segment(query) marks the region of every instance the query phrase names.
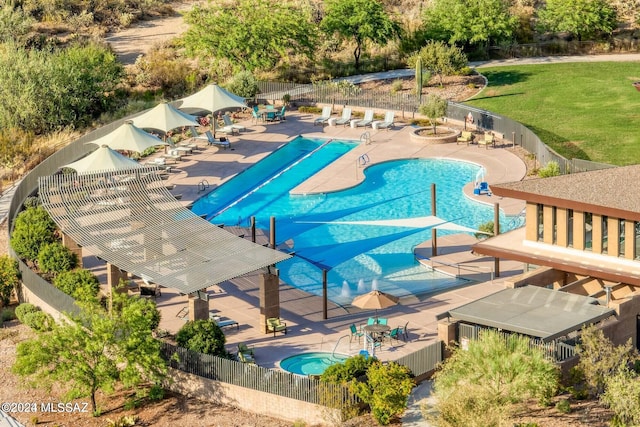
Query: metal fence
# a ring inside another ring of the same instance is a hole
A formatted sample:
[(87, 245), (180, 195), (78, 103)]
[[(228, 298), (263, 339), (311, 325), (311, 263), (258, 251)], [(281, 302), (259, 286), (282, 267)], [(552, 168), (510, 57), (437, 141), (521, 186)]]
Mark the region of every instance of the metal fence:
[(194, 375), (246, 388), (315, 404), (339, 408), (352, 406), (359, 403), (359, 399), (346, 386), (321, 382), (317, 379), (293, 374), (283, 371), (269, 369), (252, 364), (248, 364), (192, 351), (163, 342), (161, 349), (164, 358), (169, 361), (172, 367)]
[(443, 351), (444, 343), (441, 341), (437, 341), (428, 346), (410, 354), (404, 356), (396, 360), (398, 364), (403, 365), (410, 369), (414, 376), (418, 377), (432, 372), (436, 369), (438, 365), (443, 359)]
[[(538, 338), (530, 338), (528, 347), (540, 349), (544, 354), (546, 358), (557, 363), (564, 361), (573, 357), (576, 355), (575, 346), (556, 340), (549, 342), (544, 342)], [(466, 340), (477, 340), (482, 332), (492, 329), (478, 325), (473, 325), (462, 323), (458, 323), (459, 340), (461, 343)], [(514, 334), (507, 332), (499, 332), (505, 339)]]
[(545, 42), (526, 44), (516, 44), (501, 46), (491, 46), (489, 55), (493, 58), (545, 57), (546, 56), (569, 55), (593, 55), (613, 53), (630, 53), (640, 51), (640, 41), (632, 36), (626, 37), (618, 36), (608, 40), (598, 41), (573, 41), (557, 40)]

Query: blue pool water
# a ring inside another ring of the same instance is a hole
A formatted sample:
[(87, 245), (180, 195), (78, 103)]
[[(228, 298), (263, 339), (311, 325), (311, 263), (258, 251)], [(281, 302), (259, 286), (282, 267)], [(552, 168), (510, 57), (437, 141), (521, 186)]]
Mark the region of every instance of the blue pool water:
[(300, 375), (321, 375), (330, 366), (337, 363), (342, 363), (349, 357), (344, 355), (328, 353), (329, 352), (310, 352), (308, 353), (301, 353), (281, 360), (279, 364), (280, 368), (289, 372)]
[[(475, 229), (481, 224), (493, 220), (493, 207), (475, 202), (465, 197), (462, 190), (466, 183), (475, 179), (481, 167), (470, 163), (439, 159), (414, 159), (381, 163), (365, 169), (365, 181), (357, 186), (343, 191), (312, 195), (289, 195), (290, 190), (356, 146), (354, 142), (313, 139), (299, 137), (196, 202), (192, 209), (197, 215), (205, 215), (212, 223), (248, 226), (250, 217), (255, 215), (258, 228), (268, 229), (270, 216), (276, 216), (276, 243), (293, 242), (294, 258), (278, 264), (281, 280), (316, 295), (322, 295), (322, 269), (328, 269), (328, 294), (330, 299), (339, 304), (347, 304), (357, 295), (375, 288), (400, 296), (438, 291), (460, 285), (462, 281), (443, 274), (428, 271), (415, 260), (413, 250), (416, 245), (431, 238), (431, 229), (343, 223), (427, 216), (431, 214), (430, 184), (436, 183), (437, 217)], [(452, 232), (439, 230), (438, 236)], [(503, 216), (500, 223), (507, 224)]]

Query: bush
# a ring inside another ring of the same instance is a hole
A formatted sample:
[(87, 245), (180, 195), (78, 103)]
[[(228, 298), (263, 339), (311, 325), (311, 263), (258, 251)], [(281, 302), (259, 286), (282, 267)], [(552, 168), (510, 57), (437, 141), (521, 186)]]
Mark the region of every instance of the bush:
[[(494, 230), (494, 222), (492, 221), (488, 221), (484, 223), (483, 223), (478, 226), (478, 230), (484, 232), (482, 233), (475, 233), (474, 236), (478, 239), (484, 239), (488, 237), (493, 236)], [(484, 234), (487, 233), (489, 234)]]
[(377, 360), (371, 357), (367, 358), (361, 355), (357, 355), (347, 359), (342, 363), (335, 364), (328, 367), (321, 376), (321, 381), (339, 384), (344, 384), (365, 375), (369, 367)]
[(39, 310), (40, 309), (36, 306), (30, 303), (23, 303), (19, 305), (18, 305), (15, 310), (15, 314), (17, 318), (21, 323), (25, 323), (24, 318), (24, 316), (28, 313), (34, 312)]
[(402, 90), (403, 88), (403, 81), (399, 79), (395, 80), (394, 80), (391, 86), (391, 94), (394, 94)]
[(12, 320), (16, 319), (15, 310), (14, 308), (10, 308), (4, 307), (0, 313), (0, 320), (3, 322)]
[(44, 245), (41, 249), (38, 255), (38, 265), (42, 272), (57, 274), (71, 270), (76, 267), (78, 262), (77, 255), (68, 248), (58, 241)]
[(186, 92), (195, 90), (196, 79), (190, 77), (196, 72), (191, 63), (178, 56), (175, 51), (166, 47), (160, 46), (149, 51), (146, 55), (138, 57), (135, 63), (136, 72), (134, 73), (136, 83), (150, 87), (160, 88), (164, 93), (165, 97), (179, 96)]
[(9, 305), (12, 292), (20, 284), (20, 272), (18, 268), (18, 262), (14, 259), (5, 254), (0, 256), (0, 305), (5, 306)]
[(95, 275), (89, 271), (84, 269), (76, 269), (58, 274), (53, 281), (54, 286), (55, 286), (63, 292), (71, 296), (75, 299), (81, 301), (87, 301), (94, 300), (96, 297), (100, 288), (100, 284)]
[(54, 323), (53, 317), (45, 312), (38, 310), (39, 311), (29, 312), (23, 315), (24, 322), (23, 323), (38, 332), (44, 332), (52, 330)]
[(565, 399), (558, 401), (555, 406), (556, 410), (560, 412), (561, 413), (566, 414), (571, 412), (571, 405), (568, 399)]
[(55, 224), (45, 209), (41, 207), (25, 209), (18, 215), (16, 219), (13, 233), (11, 237), (10, 245), (19, 257), (32, 261), (37, 260), (41, 247), (56, 240), (56, 228)]
[(246, 98), (253, 98), (257, 94), (259, 90), (256, 78), (248, 71), (241, 71), (233, 76), (230, 82), (225, 85), (225, 89), (234, 94), (241, 97)]
[(230, 354), (225, 350), (226, 337), (219, 327), (214, 321), (208, 319), (204, 320), (189, 321), (177, 332), (176, 339), (178, 345), (187, 349), (205, 354), (209, 354), (227, 358), (230, 358)]
[(560, 170), (560, 168), (558, 162), (554, 161), (550, 161), (543, 167), (538, 170), (538, 176), (542, 178), (557, 176), (561, 175)]

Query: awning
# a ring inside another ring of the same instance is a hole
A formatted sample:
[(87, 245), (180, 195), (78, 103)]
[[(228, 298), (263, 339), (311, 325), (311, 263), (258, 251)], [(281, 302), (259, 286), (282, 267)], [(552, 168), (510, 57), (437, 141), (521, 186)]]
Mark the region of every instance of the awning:
[(423, 216), (423, 217), (383, 220), (357, 221), (342, 221), (320, 222), (310, 221), (306, 223), (313, 223), (342, 224), (349, 225), (370, 226), (402, 227), (409, 228), (432, 228), (465, 232), (474, 233), (491, 234), (482, 231), (460, 225), (450, 221), (434, 216)]
[(183, 207), (167, 189), (155, 167), (79, 175), (63, 174), (39, 178), (39, 192), (43, 205), (61, 230), (86, 250), (123, 270), (186, 294), (199, 290), (288, 259), (290, 255), (253, 243), (211, 224)]
[(596, 323), (615, 314), (615, 310), (599, 305), (597, 299), (590, 297), (563, 292), (535, 286), (526, 286), (520, 288), (503, 290), (449, 311), (449, 316), (458, 320), (539, 338), (547, 342), (566, 335), (574, 331), (581, 329), (587, 325)]

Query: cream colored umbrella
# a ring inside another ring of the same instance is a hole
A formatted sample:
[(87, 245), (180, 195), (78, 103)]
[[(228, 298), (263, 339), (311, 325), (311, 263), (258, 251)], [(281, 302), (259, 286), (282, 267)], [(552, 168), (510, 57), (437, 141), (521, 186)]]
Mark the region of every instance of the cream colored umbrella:
[(181, 111), (165, 102), (162, 102), (155, 107), (143, 114), (132, 119), (134, 125), (139, 128), (160, 130), (166, 134), (170, 131), (177, 128), (195, 126), (199, 125), (195, 117)]
[(79, 175), (97, 172), (104, 172), (129, 169), (143, 167), (140, 163), (123, 155), (112, 149), (108, 145), (104, 145), (93, 152), (77, 161), (68, 164), (62, 167), (75, 169)]
[(95, 144), (99, 146), (106, 145), (115, 150), (121, 150), (132, 151), (141, 153), (151, 147), (168, 144), (159, 138), (135, 126), (131, 120), (126, 120), (123, 124), (113, 131), (106, 135), (86, 144)]
[(247, 108), (244, 98), (231, 93), (215, 84), (210, 84), (201, 90), (187, 97), (181, 99), (180, 109), (197, 110), (206, 110), (213, 114), (217, 111), (222, 109), (235, 107), (242, 108)]

